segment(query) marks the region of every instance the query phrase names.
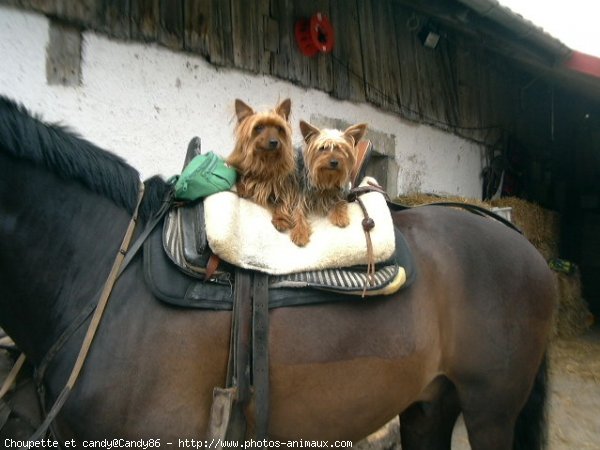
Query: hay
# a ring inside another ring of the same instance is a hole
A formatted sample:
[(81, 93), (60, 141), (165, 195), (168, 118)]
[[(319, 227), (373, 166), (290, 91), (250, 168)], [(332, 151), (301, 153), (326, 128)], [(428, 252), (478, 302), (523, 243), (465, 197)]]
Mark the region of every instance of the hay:
[[(522, 232), (547, 261), (559, 257), (559, 250), (560, 222), (558, 213), (545, 209), (538, 205), (516, 197), (508, 197), (486, 202), (474, 199), (452, 196), (444, 196), (420, 193), (399, 196), (395, 201), (406, 206), (415, 206), (429, 204), (435, 202), (454, 202), (470, 204), (490, 209), (494, 207), (503, 208), (510, 207), (512, 221)], [(571, 275), (556, 272), (559, 295), (559, 306), (555, 319), (554, 336), (564, 338), (577, 336), (588, 330), (593, 321), (593, 317), (581, 295), (581, 283), (578, 273)]]
[(550, 346), (550, 369), (551, 373), (556, 373), (565, 372), (571, 374), (575, 374), (582, 378), (592, 380), (600, 384), (600, 343), (598, 330), (594, 331), (576, 339), (562, 339), (553, 341)]
[(394, 201), (406, 206), (416, 206), (439, 202), (452, 202), (476, 205), (487, 209), (491, 209), (491, 205), (486, 202), (474, 199), (456, 196), (443, 196), (432, 194), (418, 193), (414, 193), (409, 195), (402, 195), (397, 197)]
[(495, 207), (508, 207), (512, 208), (512, 222), (520, 228), (523, 233), (545, 258), (547, 260), (558, 257), (558, 245), (560, 233), (560, 223), (558, 213), (543, 208), (538, 205), (516, 197), (509, 197), (491, 201), (491, 205)]
[(581, 335), (590, 328), (593, 323), (593, 316), (581, 294), (581, 282), (579, 272), (577, 271), (572, 274), (556, 273), (559, 295), (559, 302), (558, 309), (555, 320), (554, 336), (561, 338), (569, 338)]

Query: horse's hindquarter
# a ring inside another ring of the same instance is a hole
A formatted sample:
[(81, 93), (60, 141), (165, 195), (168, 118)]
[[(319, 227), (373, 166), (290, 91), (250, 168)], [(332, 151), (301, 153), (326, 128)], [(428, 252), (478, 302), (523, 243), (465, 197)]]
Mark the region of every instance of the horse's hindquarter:
[(271, 315), (271, 437), (295, 438), (358, 439), (373, 431), (414, 402), (435, 397), (438, 376), (447, 376), (462, 391), (471, 379), (504, 387), (511, 377), (523, 378), (523, 391), (529, 388), (543, 351), (549, 328), (553, 291), (549, 271), (537, 251), (518, 233), (489, 219), (483, 219), (466, 212), (435, 207), (405, 212), (396, 218), (396, 223), (405, 234), (414, 255), (417, 273), (414, 283), (394, 296), (329, 305), (274, 310)]
[(528, 390), (539, 365), (547, 344), (556, 297), (555, 280), (539, 252), (521, 235), (501, 223), (466, 212), (439, 206), (429, 206), (404, 212), (396, 216), (396, 224), (404, 232), (415, 255), (418, 273), (415, 289), (430, 293), (428, 298), (420, 298), (419, 303), (436, 302), (427, 308), (433, 313), (428, 324), (428, 332), (437, 333), (440, 345), (440, 371), (458, 385), (472, 381), (505, 387), (519, 377), (523, 382), (522, 390)]

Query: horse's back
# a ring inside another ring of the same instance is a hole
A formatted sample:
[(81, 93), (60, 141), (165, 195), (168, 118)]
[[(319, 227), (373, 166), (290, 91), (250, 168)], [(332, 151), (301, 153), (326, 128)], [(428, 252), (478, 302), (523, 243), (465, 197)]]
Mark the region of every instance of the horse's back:
[(547, 337), (556, 301), (555, 278), (543, 257), (523, 235), (503, 224), (490, 218), (478, 216), (468, 212), (440, 206), (428, 206), (405, 211), (395, 214), (395, 224), (405, 235), (413, 252), (417, 273), (416, 290), (431, 291), (435, 294), (436, 306), (442, 324), (446, 323), (455, 330), (458, 324), (467, 329), (477, 329), (479, 323), (490, 331), (504, 329), (506, 335), (539, 333), (541, 339)]

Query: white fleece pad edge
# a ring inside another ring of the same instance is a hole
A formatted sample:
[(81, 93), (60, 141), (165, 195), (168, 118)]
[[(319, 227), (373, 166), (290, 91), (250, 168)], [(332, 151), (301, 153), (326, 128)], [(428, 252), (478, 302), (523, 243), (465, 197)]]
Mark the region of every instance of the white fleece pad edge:
[[(308, 244), (304, 247), (298, 247), (290, 240), (289, 232), (279, 232), (272, 225), (270, 211), (248, 200), (240, 198), (232, 191), (225, 191), (207, 197), (204, 201), (206, 230), (209, 245), (214, 253), (223, 260), (240, 267), (278, 275), (304, 271), (367, 264), (366, 241), (362, 227), (363, 213), (358, 203), (349, 203), (350, 224), (344, 228), (335, 227), (326, 217), (309, 216), (313, 233)], [(381, 262), (390, 258), (395, 250), (394, 228), (390, 211), (383, 195), (376, 192), (370, 192), (360, 196), (375, 226), (371, 231), (375, 262)], [(366, 177), (360, 185), (365, 185), (368, 181), (375, 182), (372, 178)]]

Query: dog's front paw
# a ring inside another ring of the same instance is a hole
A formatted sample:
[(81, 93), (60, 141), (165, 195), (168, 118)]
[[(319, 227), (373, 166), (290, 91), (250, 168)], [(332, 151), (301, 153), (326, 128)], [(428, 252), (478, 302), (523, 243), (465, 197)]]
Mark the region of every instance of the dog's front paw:
[(276, 215), (272, 218), (272, 221), (271, 221), (273, 225), (278, 231), (282, 232), (290, 229), (292, 225), (290, 220), (284, 216)]
[(348, 203), (343, 201), (338, 203), (330, 210), (329, 217), (330, 222), (336, 226), (342, 228), (344, 228), (348, 226), (350, 222), (348, 211)]
[(302, 247), (306, 246), (309, 242), (311, 233), (310, 228), (300, 227), (302, 226), (297, 226), (292, 229), (290, 233), (290, 237), (293, 243), (297, 246)]
[(339, 211), (335, 210), (330, 215), (330, 219), (331, 223), (338, 227), (343, 228), (347, 227), (349, 225), (350, 221), (349, 217), (346, 210), (342, 211)]

